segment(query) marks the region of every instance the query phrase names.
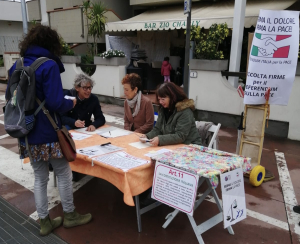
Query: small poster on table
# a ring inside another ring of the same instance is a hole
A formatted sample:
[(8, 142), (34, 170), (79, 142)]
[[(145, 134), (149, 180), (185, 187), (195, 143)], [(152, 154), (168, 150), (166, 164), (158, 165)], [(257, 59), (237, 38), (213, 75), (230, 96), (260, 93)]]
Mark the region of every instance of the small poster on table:
[(244, 185), (243, 172), (241, 167), (232, 171), (225, 173), (221, 174), (220, 178), (221, 178), (222, 199), (223, 201), (223, 217), (224, 229), (246, 218), (246, 209), (245, 194)]
[(152, 193), (151, 197), (154, 199), (172, 207), (190, 215), (193, 216), (194, 206), (195, 201), (196, 197), (199, 176), (187, 172), (180, 169), (157, 162), (155, 166), (155, 169), (153, 182)]

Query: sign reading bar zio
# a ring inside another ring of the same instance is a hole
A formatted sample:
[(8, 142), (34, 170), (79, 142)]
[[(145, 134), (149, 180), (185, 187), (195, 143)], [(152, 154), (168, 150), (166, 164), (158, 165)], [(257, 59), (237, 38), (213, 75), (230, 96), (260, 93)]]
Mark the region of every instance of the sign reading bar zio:
[(222, 198), (223, 206), (223, 217), (224, 229), (246, 218), (246, 209), (245, 194), (244, 185), (243, 172), (241, 168), (239, 168), (220, 175), (221, 181)]
[(196, 197), (199, 176), (187, 172), (164, 164), (156, 162), (153, 182), (152, 193), (151, 197), (154, 199), (190, 215), (193, 216), (194, 206), (195, 201)]
[(191, 0), (184, 0), (184, 14), (186, 14), (190, 12)]
[(269, 103), (279, 105), (287, 105), (288, 103), (294, 79), (297, 65), (299, 44), (299, 11), (282, 11), (260, 10), (255, 32), (253, 39), (249, 57), (249, 63), (248, 67), (247, 80), (245, 88), (244, 104), (264, 104), (265, 100), (264, 95), (268, 88), (271, 88)]

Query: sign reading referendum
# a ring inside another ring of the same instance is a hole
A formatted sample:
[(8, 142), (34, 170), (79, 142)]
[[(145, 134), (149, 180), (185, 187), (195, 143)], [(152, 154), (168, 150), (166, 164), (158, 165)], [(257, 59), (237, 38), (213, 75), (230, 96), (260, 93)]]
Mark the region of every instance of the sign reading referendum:
[(194, 175), (185, 171), (157, 162), (156, 163), (153, 181), (152, 193), (151, 197), (156, 200), (177, 209), (190, 215), (193, 216), (194, 204), (196, 196), (199, 177), (198, 175)]
[(244, 104), (264, 104), (265, 100), (264, 96), (267, 89), (271, 89), (269, 101), (269, 104), (283, 105), (287, 105), (288, 103), (292, 87), (294, 81), (298, 58), (299, 40), (299, 11), (282, 11), (260, 10), (255, 32), (252, 43), (251, 52), (250, 50), (247, 78), (245, 89)]

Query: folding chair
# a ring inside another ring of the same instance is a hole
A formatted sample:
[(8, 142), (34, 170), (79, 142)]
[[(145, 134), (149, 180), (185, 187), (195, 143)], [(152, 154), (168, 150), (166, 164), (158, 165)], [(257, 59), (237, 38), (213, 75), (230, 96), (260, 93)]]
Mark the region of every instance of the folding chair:
[[(219, 123), (216, 125), (212, 125), (209, 129), (208, 131), (214, 133), (208, 146), (208, 148), (218, 149), (218, 145), (217, 145), (218, 143), (216, 139), (217, 136), (220, 128), (221, 126), (221, 124)], [(198, 121), (195, 122), (195, 123), (197, 127), (197, 123)]]

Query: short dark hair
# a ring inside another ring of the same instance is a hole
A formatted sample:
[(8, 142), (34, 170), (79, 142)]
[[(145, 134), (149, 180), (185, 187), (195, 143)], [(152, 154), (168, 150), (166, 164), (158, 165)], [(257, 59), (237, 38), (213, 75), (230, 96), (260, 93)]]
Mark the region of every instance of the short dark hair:
[(60, 42), (60, 38), (57, 32), (49, 27), (41, 25), (37, 25), (30, 29), (28, 33), (19, 44), (20, 53), (21, 57), (24, 57), (26, 50), (31, 46), (36, 45), (34, 46), (39, 46), (46, 49), (51, 53), (59, 57), (61, 56), (62, 51), (62, 47)]
[(158, 101), (158, 97), (163, 97), (161, 98), (169, 97), (170, 99), (169, 109), (173, 111), (175, 108), (176, 103), (184, 100), (188, 98), (187, 97), (183, 90), (183, 89), (171, 82), (167, 82), (169, 83), (164, 83), (158, 88), (156, 92), (156, 97)]
[(164, 61), (169, 61), (169, 57), (164, 57)]
[(130, 73), (132, 74), (126, 74), (122, 80), (122, 85), (127, 84), (129, 84), (132, 90), (136, 88), (137, 86), (138, 90), (139, 92), (142, 88), (142, 85), (141, 78), (138, 74), (134, 73)]

